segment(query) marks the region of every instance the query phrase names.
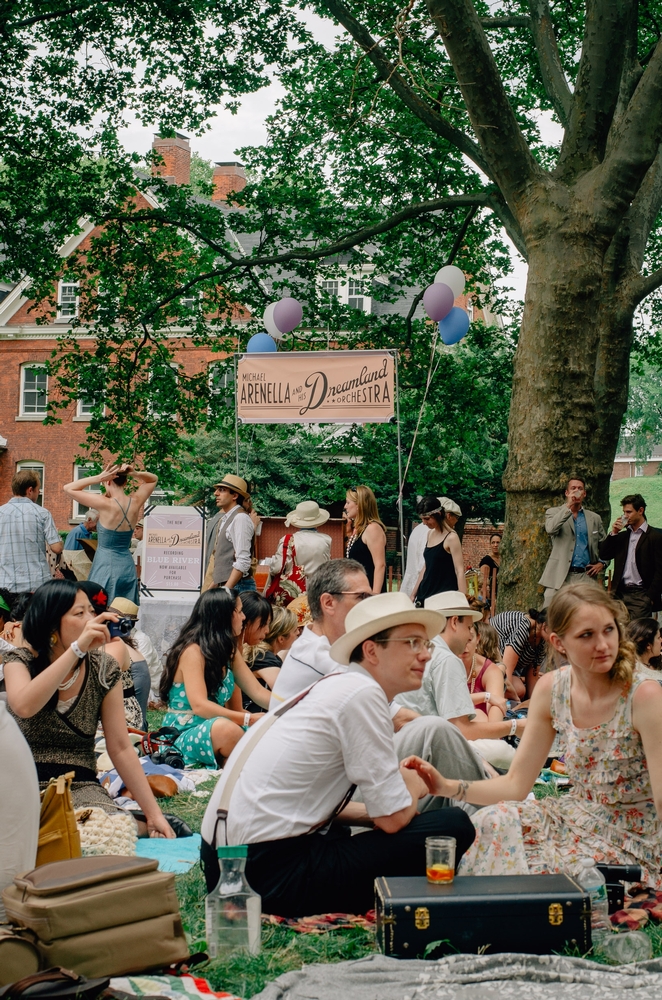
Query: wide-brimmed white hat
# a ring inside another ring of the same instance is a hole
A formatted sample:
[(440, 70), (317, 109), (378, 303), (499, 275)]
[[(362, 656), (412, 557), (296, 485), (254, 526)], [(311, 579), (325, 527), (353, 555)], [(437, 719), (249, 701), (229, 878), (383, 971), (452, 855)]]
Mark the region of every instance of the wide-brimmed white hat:
[(299, 528), (314, 528), (322, 525), (329, 519), (330, 514), (326, 509), (321, 509), (315, 501), (309, 500), (298, 503), (294, 511), (289, 512), (285, 521), (285, 527), (292, 525)]
[(431, 596), (424, 601), (424, 608), (442, 613), (446, 619), (455, 616), (461, 617), (470, 616), (474, 622), (482, 619), (482, 612), (473, 610), (470, 606), (465, 595), (458, 591), (446, 591)]
[(387, 629), (406, 624), (422, 624), (426, 630), (428, 639), (432, 639), (442, 631), (446, 623), (445, 616), (434, 610), (417, 608), (406, 594), (398, 592), (375, 595), (363, 600), (349, 611), (345, 621), (346, 633), (330, 647), (330, 656), (337, 662), (345, 665), (349, 664), (352, 651), (365, 640)]
[(458, 504), (450, 498), (444, 496), (438, 498), (440, 505), (446, 512), (454, 514), (461, 518), (462, 512)]

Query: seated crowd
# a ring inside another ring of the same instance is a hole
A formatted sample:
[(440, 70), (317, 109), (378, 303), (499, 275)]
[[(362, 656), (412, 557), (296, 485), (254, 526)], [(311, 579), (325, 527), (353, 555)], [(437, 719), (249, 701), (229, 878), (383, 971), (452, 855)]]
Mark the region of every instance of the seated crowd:
[[(275, 608), (259, 593), (218, 587), (203, 592), (167, 656), (159, 690), (167, 709), (163, 724), (178, 731), (174, 746), (188, 767), (223, 767), (202, 823), (202, 861), (209, 890), (218, 882), (217, 846), (248, 844), (246, 875), (266, 912), (291, 917), (331, 911), (364, 912), (373, 906), (373, 883), (376, 876), (423, 874), (426, 836), (455, 836), (459, 871), (464, 874), (518, 874), (576, 870), (580, 856), (643, 866), (645, 883), (660, 889), (662, 789), (661, 687), (655, 667), (660, 655), (660, 630), (652, 617), (625, 624), (622, 607), (593, 582), (570, 583), (555, 594), (545, 612), (504, 612), (485, 625), (459, 589), (433, 594), (418, 608), (405, 593), (375, 593), (362, 563), (348, 557), (326, 561), (306, 578), (310, 621), (301, 628), (291, 610)], [(38, 588), (16, 622), (5, 607), (2, 651), (6, 702), (0, 697), (0, 791), (12, 836), (0, 838), (0, 888), (34, 863), (39, 821), (39, 789), (60, 774), (74, 772), (72, 791), (75, 808), (99, 808), (111, 816), (127, 816), (97, 780), (96, 738), (101, 727), (108, 757), (141, 808), (133, 813), (139, 835), (175, 837), (152, 792), (126, 728), (144, 729), (150, 682), (145, 656), (132, 634), (111, 637), (109, 627), (120, 618), (136, 620), (138, 606), (90, 584), (51, 580)], [(535, 800), (529, 795), (558, 735), (572, 789), (563, 796)], [(531, 691), (527, 718), (509, 711), (508, 701)], [(541, 642), (548, 651), (543, 670), (538, 652)]]

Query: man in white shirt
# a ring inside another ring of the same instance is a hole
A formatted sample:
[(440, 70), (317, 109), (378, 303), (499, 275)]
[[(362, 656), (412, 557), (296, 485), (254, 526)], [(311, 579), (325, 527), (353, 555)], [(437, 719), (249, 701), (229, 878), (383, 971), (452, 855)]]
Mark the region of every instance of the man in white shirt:
[[(441, 614), (416, 608), (404, 594), (379, 594), (358, 603), (347, 615), (347, 631), (331, 646), (330, 655), (347, 670), (325, 676), (303, 695), (292, 698), (277, 719), (271, 713), (251, 728), (230, 756), (204, 816), (202, 861), (210, 890), (219, 878), (215, 847), (225, 844), (248, 844), (246, 875), (251, 887), (261, 895), (263, 911), (290, 917), (337, 911), (362, 913), (372, 908), (376, 876), (419, 875), (425, 871), (425, 839), (429, 836), (455, 836), (458, 862), (476, 836), (468, 815), (457, 807), (418, 814), (418, 800), (428, 794), (427, 788), (396, 755), (388, 702), (398, 693), (419, 687), (429, 655), (428, 644), (444, 622)], [(341, 823), (364, 824), (373, 829), (352, 837), (347, 826), (327, 826), (336, 815)], [(219, 808), (226, 782), (231, 789), (226, 816)], [(364, 803), (348, 802), (355, 786), (359, 787)], [(253, 746), (247, 760), (240, 762), (246, 740)]]
[[(347, 615), (354, 607), (372, 595), (362, 564), (350, 559), (336, 559), (324, 564), (311, 577), (307, 591), (313, 622), (307, 626), (288, 652), (273, 689), (270, 706), (271, 711), (327, 674), (344, 669), (331, 655), (330, 646), (344, 634)], [(395, 731), (395, 746), (399, 761), (411, 755), (421, 756), (448, 777), (469, 780), (480, 780), (490, 773), (456, 727), (442, 719), (403, 707), (394, 701), (389, 709)], [(425, 810), (447, 804), (445, 800), (431, 798), (422, 805)]]
[(465, 595), (459, 592), (448, 591), (432, 596), (425, 601), (425, 608), (440, 611), (447, 619), (442, 633), (433, 639), (432, 657), (426, 667), (421, 688), (397, 696), (395, 702), (424, 716), (439, 716), (455, 726), (486, 760), (497, 767), (507, 768), (514, 755), (513, 748), (503, 742), (502, 737), (522, 734), (526, 720), (489, 721), (482, 712), (478, 718), (468, 689), (466, 669), (460, 657), (471, 637), (472, 623), (481, 619), (482, 614), (471, 609)]
[(218, 587), (226, 586), (239, 592), (256, 589), (255, 581), (251, 574), (252, 545), (255, 529), (252, 519), (243, 507), (243, 503), (249, 499), (248, 486), (245, 480), (238, 476), (229, 474), (213, 487), (217, 505), (221, 514), (213, 540), (213, 586)]

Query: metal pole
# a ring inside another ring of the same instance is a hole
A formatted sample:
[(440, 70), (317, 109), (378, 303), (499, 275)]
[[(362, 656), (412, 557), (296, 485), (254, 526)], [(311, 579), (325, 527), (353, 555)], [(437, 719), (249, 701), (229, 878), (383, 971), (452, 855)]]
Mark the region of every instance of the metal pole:
[(395, 377), (395, 394), (397, 437), (398, 471), (398, 509), (399, 525), (401, 540), (401, 574), (403, 578), (405, 571), (406, 545), (404, 530), (403, 493), (404, 484), (403, 482), (402, 461), (401, 430), (400, 421), (399, 390), (399, 370), (398, 366), (399, 352), (395, 350), (394, 355)]
[(234, 382), (235, 388), (234, 392), (235, 398), (235, 441), (236, 463), (236, 475), (240, 476), (239, 461), (239, 432), (238, 409), (238, 398), (237, 394), (238, 390), (237, 379), (237, 367), (238, 355), (235, 351), (234, 358)]

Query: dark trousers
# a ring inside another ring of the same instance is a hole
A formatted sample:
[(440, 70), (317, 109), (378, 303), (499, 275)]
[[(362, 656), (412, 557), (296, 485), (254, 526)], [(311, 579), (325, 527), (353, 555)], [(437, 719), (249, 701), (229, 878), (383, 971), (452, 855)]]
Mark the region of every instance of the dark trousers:
[(137, 661), (132, 663), (131, 671), (136, 697), (140, 706), (143, 718), (142, 727), (147, 731), (147, 715), (150, 691), (151, 689), (151, 678), (149, 673), (149, 669), (145, 661)]
[(631, 620), (651, 617), (652, 613), (652, 602), (643, 587), (635, 586), (628, 586), (621, 584), (616, 595), (626, 606), (630, 615)]
[[(327, 835), (313, 834), (282, 840), (249, 845), (246, 872), (248, 883), (262, 898), (262, 912), (284, 916), (302, 916), (332, 912), (364, 913), (374, 907), (374, 879), (380, 876), (425, 876), (425, 839), (430, 836), (453, 836), (457, 842), (456, 865), (475, 839), (475, 829), (469, 816), (460, 808), (450, 807), (415, 816), (407, 827), (391, 835), (377, 829), (351, 836), (347, 827), (333, 826)], [(209, 892), (217, 885), (220, 873), (215, 851), (202, 840), (201, 859)]]

